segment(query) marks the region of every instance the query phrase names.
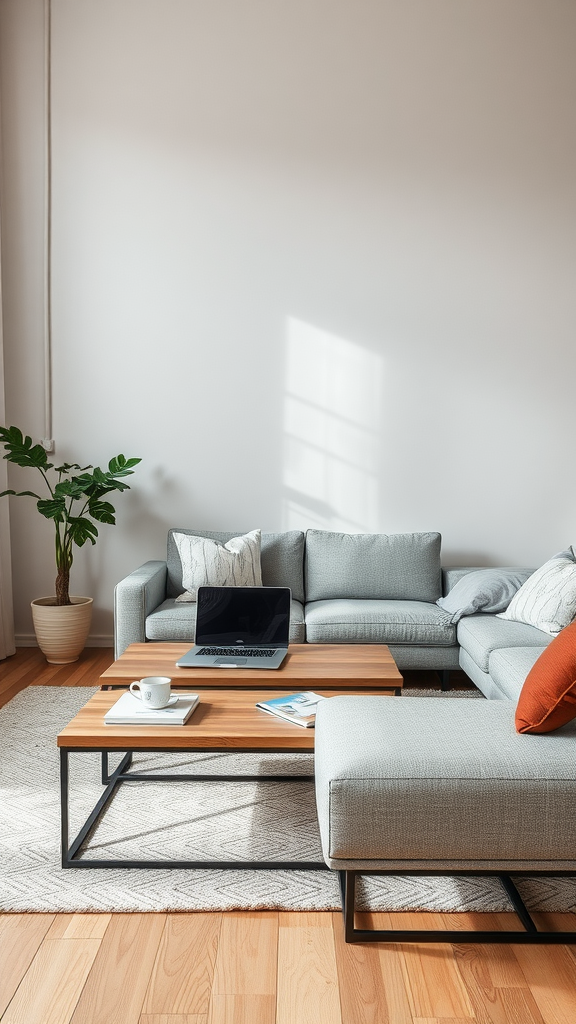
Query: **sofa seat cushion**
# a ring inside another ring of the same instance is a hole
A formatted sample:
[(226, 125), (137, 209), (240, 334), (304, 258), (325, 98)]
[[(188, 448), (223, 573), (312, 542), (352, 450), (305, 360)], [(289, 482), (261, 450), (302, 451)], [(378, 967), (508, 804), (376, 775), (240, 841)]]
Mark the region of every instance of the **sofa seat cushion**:
[(498, 687), (489, 673), (481, 670), (476, 663), (462, 647), (458, 647), (460, 667), (483, 695), (485, 697), (491, 700), (508, 700), (502, 690)]
[(490, 675), (496, 684), (510, 700), (517, 702), (526, 677), (546, 646), (541, 647), (519, 647), (503, 648), (495, 651), (490, 655), (489, 664)]
[(507, 701), (417, 699), (364, 696), (337, 696), (322, 702), (317, 712), (315, 743), (316, 798), (324, 857), (331, 867), (343, 866), (333, 861), (418, 861), (463, 862), (473, 867), (482, 862), (575, 862), (576, 838), (574, 750), (576, 743), (576, 721), (555, 733), (543, 736), (521, 735), (514, 730), (514, 703)]
[(479, 614), (460, 619), (457, 625), (457, 635), (458, 641), (484, 673), (489, 671), (489, 660), (492, 652), (501, 648), (514, 647), (545, 647), (553, 639), (549, 634), (523, 623), (505, 620), (495, 615)]
[(410, 644), (437, 646), (453, 646), (456, 641), (456, 627), (450, 623), (450, 615), (431, 603), (414, 601), (384, 600), (325, 600), (307, 603), (305, 607), (306, 635), (309, 643), (365, 643)]
[[(180, 603), (171, 598), (166, 600), (146, 618), (146, 639), (156, 641), (194, 642), (195, 633), (196, 611), (196, 604)], [(305, 643), (304, 609), (302, 603), (292, 599), (291, 609), (289, 643)]]

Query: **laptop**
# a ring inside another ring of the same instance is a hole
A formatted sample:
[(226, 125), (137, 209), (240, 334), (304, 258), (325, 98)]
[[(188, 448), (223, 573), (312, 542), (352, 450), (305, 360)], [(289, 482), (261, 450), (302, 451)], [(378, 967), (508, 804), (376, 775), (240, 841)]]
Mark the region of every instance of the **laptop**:
[(238, 587), (202, 586), (198, 588), (197, 599), (195, 646), (177, 662), (177, 667), (211, 667), (222, 668), (275, 669), (280, 666), (288, 651), (291, 598), (291, 589), (282, 587)]

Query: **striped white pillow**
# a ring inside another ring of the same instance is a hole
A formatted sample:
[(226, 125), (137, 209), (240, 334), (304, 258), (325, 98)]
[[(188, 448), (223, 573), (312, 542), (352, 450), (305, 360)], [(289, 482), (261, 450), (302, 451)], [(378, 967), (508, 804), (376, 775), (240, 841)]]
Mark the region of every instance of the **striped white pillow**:
[(572, 548), (570, 558), (569, 551), (551, 559), (533, 573), (515, 594), (506, 610), (498, 615), (502, 618), (526, 623), (555, 636), (576, 617), (576, 563)]
[(182, 567), (182, 584), (186, 590), (175, 601), (190, 602), (196, 601), (198, 587), (202, 585), (221, 586), (262, 586), (261, 569), (261, 530), (255, 530), (245, 535), (233, 538), (225, 544), (209, 539), (187, 534), (174, 533), (173, 537), (177, 547)]

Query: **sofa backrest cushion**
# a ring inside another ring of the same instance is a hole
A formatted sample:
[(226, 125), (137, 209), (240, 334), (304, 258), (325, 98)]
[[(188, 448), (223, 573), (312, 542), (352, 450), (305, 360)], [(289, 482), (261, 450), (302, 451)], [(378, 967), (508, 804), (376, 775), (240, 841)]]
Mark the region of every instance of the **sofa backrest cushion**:
[[(303, 570), (304, 548), (304, 534), (300, 531), (290, 531), (283, 533), (261, 533), (261, 560), (262, 582), (264, 586), (279, 586), (290, 587), (294, 600), (304, 602), (304, 581)], [(188, 534), (211, 539), (224, 544), (234, 537), (242, 535), (246, 531), (221, 532), (194, 530), (177, 528), (169, 531), (167, 545), (167, 567), (168, 571), (167, 596), (174, 598), (183, 592), (182, 577), (182, 569), (177, 547), (173, 537), (174, 532)]]
[(348, 534), (310, 529), (306, 535), (305, 574), (307, 602), (334, 598), (435, 601), (441, 596), (440, 534), (435, 532), (387, 535), (383, 534)]

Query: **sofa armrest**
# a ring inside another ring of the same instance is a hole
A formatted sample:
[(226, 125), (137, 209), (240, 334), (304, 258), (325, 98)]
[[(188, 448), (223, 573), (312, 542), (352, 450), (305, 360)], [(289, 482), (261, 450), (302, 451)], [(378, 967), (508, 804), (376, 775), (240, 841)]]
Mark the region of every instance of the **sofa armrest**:
[(117, 659), (132, 642), (146, 642), (145, 625), (146, 617), (166, 599), (167, 566), (165, 561), (152, 560), (145, 563), (117, 584), (114, 593), (114, 628), (115, 656)]

